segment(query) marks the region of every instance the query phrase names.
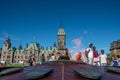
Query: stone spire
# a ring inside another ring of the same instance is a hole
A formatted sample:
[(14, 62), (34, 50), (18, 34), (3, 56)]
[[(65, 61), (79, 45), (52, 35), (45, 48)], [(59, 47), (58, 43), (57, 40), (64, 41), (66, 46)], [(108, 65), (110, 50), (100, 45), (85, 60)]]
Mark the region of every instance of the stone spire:
[(18, 50), (22, 50), (23, 49), (21, 43), (18, 48)]
[(8, 36), (5, 41), (4, 44), (6, 48), (10, 48), (11, 46), (11, 40), (9, 36)]
[(63, 27), (61, 26), (60, 26), (58, 31), (58, 35), (66, 35)]
[(56, 42), (54, 42), (53, 46), (56, 47), (57, 47), (56, 44)]
[(60, 27), (58, 31), (58, 49), (61, 50), (66, 49), (66, 35), (64, 29), (62, 25), (60, 25)]

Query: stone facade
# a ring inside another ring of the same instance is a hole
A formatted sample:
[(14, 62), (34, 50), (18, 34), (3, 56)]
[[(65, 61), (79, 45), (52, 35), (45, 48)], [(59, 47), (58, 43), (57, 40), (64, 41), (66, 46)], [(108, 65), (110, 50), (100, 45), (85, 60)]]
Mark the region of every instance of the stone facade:
[(13, 52), (14, 52), (12, 47), (11, 46), (11, 41), (9, 37), (5, 40), (5, 41), (3, 45), (1, 56), (1, 60), (4, 61), (8, 62), (8, 63), (13, 61)]
[(32, 42), (28, 45), (29, 44), (26, 44), (26, 48), (24, 49), (23, 49), (21, 44), (18, 48), (12, 47), (11, 46), (11, 41), (9, 37), (7, 38), (6, 39), (3, 45), (1, 52), (1, 56), (0, 61), (4, 61), (10, 63), (19, 63), (20, 61), (27, 62), (29, 61), (30, 57), (33, 57), (37, 60), (35, 61), (40, 61), (41, 59), (41, 55), (44, 54), (45, 54), (46, 62), (48, 59), (50, 54), (52, 53), (54, 54), (58, 52), (62, 53), (63, 56), (65, 54), (67, 49), (66, 46), (66, 35), (63, 28), (61, 27), (60, 26), (58, 33), (58, 47), (55, 42), (53, 45), (53, 48), (51, 45), (49, 49), (48, 47), (45, 48), (38, 43), (36, 42)]
[(66, 34), (63, 27), (61, 25), (58, 32), (58, 49), (61, 54), (62, 52), (63, 57), (65, 54), (67, 49), (66, 46)]
[(116, 40), (118, 41), (113, 41), (110, 45), (110, 49), (111, 53), (116, 53), (114, 54), (120, 55), (120, 40)]
[(3, 61), (10, 63), (20, 63), (20, 61), (23, 62), (21, 61), (26, 62), (28, 62), (31, 56), (32, 57), (33, 57), (37, 60), (35, 61), (40, 61), (41, 59), (41, 55), (44, 54), (45, 54), (46, 60), (47, 62), (49, 54), (54, 53), (54, 54), (58, 52), (58, 50), (57, 46), (56, 45), (55, 47), (56, 43), (54, 43), (53, 47), (50, 48), (50, 49), (42, 47), (39, 46), (37, 42), (33, 42), (28, 45), (29, 46), (24, 49), (18, 49), (20, 48), (16, 49), (15, 47), (15, 49), (10, 46), (9, 49), (6, 45), (5, 47), (6, 43), (8, 46), (8, 42), (7, 44), (5, 40), (5, 44), (3, 46), (1, 55), (1, 59), (0, 60)]

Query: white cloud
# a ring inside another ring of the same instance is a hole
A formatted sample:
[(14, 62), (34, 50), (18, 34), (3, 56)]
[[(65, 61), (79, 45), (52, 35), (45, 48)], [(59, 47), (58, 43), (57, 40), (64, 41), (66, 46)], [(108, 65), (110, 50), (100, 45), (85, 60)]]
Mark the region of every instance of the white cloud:
[(75, 38), (77, 39), (73, 39), (72, 41), (75, 45), (76, 47), (81, 45), (81, 38)]
[(82, 43), (82, 38), (80, 37), (81, 38), (76, 38), (72, 40), (72, 43), (74, 43), (74, 46), (73, 47), (69, 49), (72, 54), (70, 55), (75, 56), (78, 52), (82, 52), (83, 53), (85, 49)]

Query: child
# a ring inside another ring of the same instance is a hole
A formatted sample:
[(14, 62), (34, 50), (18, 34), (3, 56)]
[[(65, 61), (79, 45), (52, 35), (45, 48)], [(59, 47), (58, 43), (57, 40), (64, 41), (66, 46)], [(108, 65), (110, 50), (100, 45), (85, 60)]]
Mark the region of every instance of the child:
[(100, 57), (99, 55), (100, 59), (101, 66), (106, 66), (107, 62), (106, 58), (107, 60), (107, 56), (108, 55), (104, 54), (104, 50), (102, 48), (101, 53)]

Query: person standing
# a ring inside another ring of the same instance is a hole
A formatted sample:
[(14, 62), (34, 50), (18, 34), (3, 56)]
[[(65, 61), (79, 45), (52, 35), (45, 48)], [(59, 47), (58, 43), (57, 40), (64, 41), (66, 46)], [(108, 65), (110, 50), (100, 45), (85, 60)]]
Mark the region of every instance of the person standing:
[(117, 59), (114, 59), (113, 62), (113, 66), (116, 67), (119, 65)]
[(32, 64), (34, 67), (37, 63), (34, 57), (33, 59)]
[(32, 57), (30, 57), (29, 62), (30, 66), (33, 66), (32, 62), (33, 63)]
[(67, 51), (64, 57), (64, 60), (70, 60), (69, 53)]
[(76, 56), (76, 60), (79, 61), (83, 60), (82, 59), (82, 53), (80, 51)]
[(54, 61), (55, 59), (55, 57), (53, 53), (52, 53), (50, 57), (49, 61)]
[(85, 49), (85, 54), (87, 58), (87, 63), (91, 65), (93, 65), (93, 44), (91, 42), (89, 45), (89, 49), (88, 47), (86, 51)]
[(42, 54), (41, 59), (41, 63), (44, 63), (45, 61), (45, 56), (46, 55)]
[(98, 51), (97, 51), (95, 46), (93, 46), (93, 65), (98, 65), (98, 58), (99, 54), (98, 56)]
[(106, 66), (107, 62), (107, 55), (105, 54), (103, 49), (102, 48), (101, 53), (100, 57), (99, 55), (100, 59), (101, 66)]

